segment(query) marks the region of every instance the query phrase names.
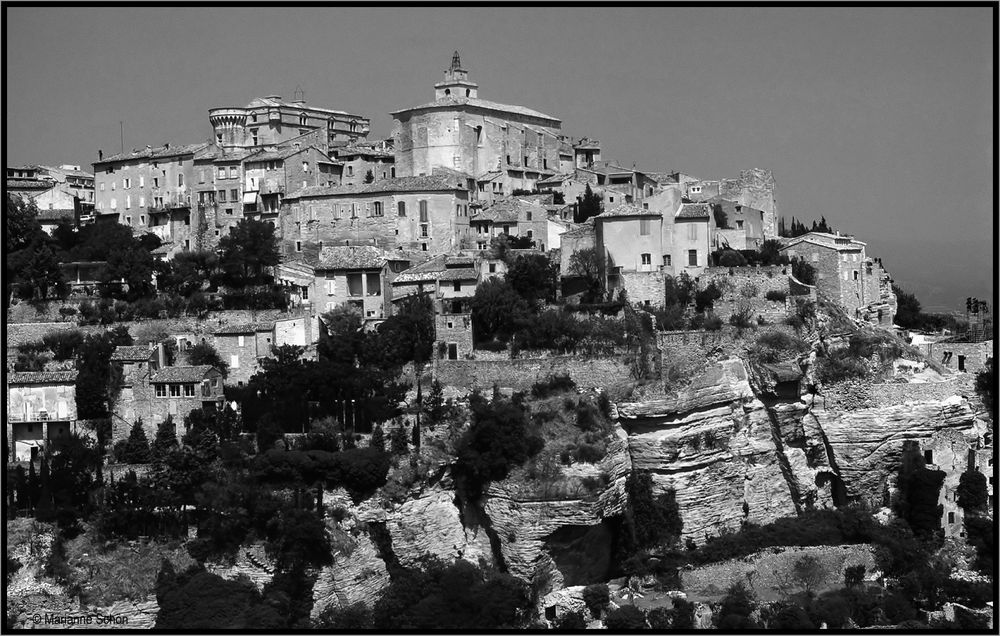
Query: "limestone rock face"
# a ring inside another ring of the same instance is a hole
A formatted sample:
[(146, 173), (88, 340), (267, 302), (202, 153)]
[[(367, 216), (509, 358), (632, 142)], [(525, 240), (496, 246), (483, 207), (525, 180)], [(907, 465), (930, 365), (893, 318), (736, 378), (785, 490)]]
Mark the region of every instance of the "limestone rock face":
[(684, 524), (683, 536), (698, 543), (726, 528), (736, 530), (744, 520), (761, 524), (796, 512), (797, 484), (786, 456), (779, 449), (781, 441), (763, 404), (754, 397), (745, 368), (740, 360), (726, 360), (711, 367), (675, 398), (618, 405), (623, 424), (629, 432), (629, 449), (635, 469), (650, 470), (660, 491), (674, 488)]
[(608, 485), (595, 497), (582, 498), (578, 497), (557, 499), (533, 496), (526, 492), (512, 479), (492, 484), (485, 497), (484, 511), (498, 540), (500, 551), (509, 573), (539, 586), (540, 594), (563, 587), (564, 577), (552, 556), (545, 549), (546, 540), (562, 528), (573, 528), (583, 535), (601, 524), (603, 520), (623, 512), (625, 501), (624, 483), (631, 467), (626, 433), (616, 425), (613, 429), (614, 438), (608, 445), (607, 453), (597, 468), (609, 476)]
[(926, 440), (940, 430), (954, 429), (975, 437), (975, 413), (966, 399), (955, 396), (942, 401), (912, 402), (896, 406), (848, 411), (823, 410), (820, 400), (810, 414), (805, 416), (805, 422), (812, 417), (825, 435), (848, 496), (862, 498), (879, 505), (889, 477), (898, 467), (904, 440)]
[(334, 564), (321, 569), (313, 587), (313, 606), (310, 616), (314, 621), (329, 605), (340, 608), (362, 601), (372, 607), (390, 582), (386, 566), (368, 535), (360, 532), (347, 545), (343, 545), (334, 555)]
[(436, 486), (424, 492), (416, 499), (406, 501), (388, 515), (386, 519), (386, 526), (390, 533), (394, 553), (403, 567), (412, 567), (423, 555), (433, 555), (448, 563), (456, 558), (462, 558), (476, 564), (482, 560), (492, 566), (493, 558), (489, 538), (484, 528), (464, 528), (455, 501), (455, 492)]

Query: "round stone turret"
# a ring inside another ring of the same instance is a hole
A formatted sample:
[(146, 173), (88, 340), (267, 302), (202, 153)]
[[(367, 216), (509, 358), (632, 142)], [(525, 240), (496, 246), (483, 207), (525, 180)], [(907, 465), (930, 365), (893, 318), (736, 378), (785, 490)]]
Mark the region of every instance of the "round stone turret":
[(248, 112), (245, 108), (228, 107), (209, 109), (209, 116), (214, 132), (216, 145), (221, 148), (235, 148), (244, 147), (246, 135), (245, 130)]

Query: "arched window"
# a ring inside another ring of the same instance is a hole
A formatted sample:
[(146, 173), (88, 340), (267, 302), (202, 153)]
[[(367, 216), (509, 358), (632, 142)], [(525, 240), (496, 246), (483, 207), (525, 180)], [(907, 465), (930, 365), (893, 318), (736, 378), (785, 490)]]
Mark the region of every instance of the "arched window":
[(299, 125), (306, 125), (307, 123), (308, 118), (306, 113), (301, 113), (299, 116)]

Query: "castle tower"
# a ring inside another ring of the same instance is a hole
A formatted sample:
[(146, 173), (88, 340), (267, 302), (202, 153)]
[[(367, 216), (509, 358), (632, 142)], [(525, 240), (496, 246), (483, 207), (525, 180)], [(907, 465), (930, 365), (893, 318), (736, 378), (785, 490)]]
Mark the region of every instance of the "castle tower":
[(248, 111), (244, 108), (215, 108), (209, 110), (209, 116), (214, 132), (214, 140), (217, 147), (224, 149), (243, 148), (246, 144), (246, 135), (245, 128), (248, 115)]
[(458, 51), (454, 52), (450, 68), (444, 71), (446, 80), (435, 84), (435, 99), (439, 100), (449, 97), (461, 98), (465, 97), (474, 98), (478, 97), (478, 84), (468, 80), (468, 72), (462, 68)]

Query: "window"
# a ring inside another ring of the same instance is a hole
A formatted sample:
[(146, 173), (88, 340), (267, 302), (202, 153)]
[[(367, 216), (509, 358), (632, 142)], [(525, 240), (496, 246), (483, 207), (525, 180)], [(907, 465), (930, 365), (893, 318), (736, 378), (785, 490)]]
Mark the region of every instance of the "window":
[(859, 274), (858, 270), (853, 270), (853, 280), (856, 281), (859, 279)]
[(663, 255), (663, 265), (669, 268), (672, 264), (672, 259), (671, 255)]
[(427, 243), (421, 243), (422, 251), (428, 251), (428, 248)]
[(737, 229), (743, 229), (744, 227), (744, 221), (742, 220), (736, 220), (736, 225)]
[(701, 193), (702, 191), (702, 186), (693, 186), (689, 189), (691, 193)]
[(131, 179), (129, 178), (124, 178), (123, 181), (123, 189), (130, 189), (131, 185)]
[(532, 221), (532, 212), (530, 211), (526, 211), (525, 216), (526, 214), (526, 221), (528, 222)]
[(104, 192), (105, 190), (105, 183), (103, 182), (101, 182), (99, 187), (100, 191)]
[(612, 203), (614, 202), (614, 198), (613, 196), (609, 196), (609, 202)]
[(650, 219), (640, 219), (640, 235), (650, 235)]
[(146, 224), (146, 216), (144, 215), (140, 215), (140, 224), (143, 226), (147, 225)]
[(243, 335), (239, 335), (238, 338), (238, 346), (241, 347), (245, 346), (245, 336)]
[(235, 202), (239, 200), (239, 190), (237, 189), (232, 189), (230, 191), (231, 199), (234, 203)]
[(125, 217), (126, 219), (126, 224), (131, 226), (132, 224), (132, 217), (133, 216), (129, 215)]
[(697, 225), (691, 222), (688, 226), (688, 240), (697, 240), (698, 238)]
[(926, 450), (925, 449), (924, 454), (925, 463), (929, 464), (933, 464), (933, 452), (930, 450)]
[(205, 171), (200, 169), (199, 174), (199, 183), (204, 183), (205, 181)]
[(651, 265), (651, 254), (647, 253), (642, 253), (641, 258), (642, 265)]
[(230, 357), (230, 363), (229, 365), (230, 369), (239, 369), (239, 354), (232, 354)]
[(397, 205), (398, 211), (398, 217), (406, 217), (406, 205), (404, 201), (399, 201)]
[(223, 136), (220, 132), (216, 134), (216, 139), (217, 145), (222, 145), (223, 140)]
[(352, 203), (351, 206), (351, 218), (357, 218), (357, 209), (356, 204)]
[(180, 397), (181, 393), (181, 385), (177, 384), (169, 384), (169, 393), (170, 397)]
[(303, 161), (302, 164), (302, 168), (303, 172), (308, 172), (309, 170), (309, 164), (307, 161)]
[(229, 179), (233, 179), (237, 178), (237, 167), (235, 166), (230, 166), (229, 169)]
[(252, 141), (252, 145), (256, 146), (257, 144), (258, 146), (258, 133), (257, 129), (252, 129), (251, 131)]
[(420, 237), (425, 238), (429, 237), (429, 233), (428, 226), (427, 224), (422, 224), (420, 227)]
[(354, 297), (363, 295), (363, 286), (362, 275), (359, 273), (352, 273), (347, 275), (348, 295)]
[(184, 175), (180, 172), (177, 176), (177, 183), (178, 187), (183, 187), (184, 185)]
[(139, 201), (139, 207), (145, 207), (145, 200), (144, 196), (140, 196)]
[(954, 524), (955, 522), (955, 513), (953, 512), (949, 512), (948, 515), (948, 523), (950, 524)]
[(226, 191), (224, 190), (219, 190), (218, 195), (218, 201), (223, 203), (227, 201), (226, 196)]
[(461, 290), (461, 282), (459, 281), (454, 281), (453, 284), (453, 291), (458, 292), (462, 291)]
[(226, 208), (225, 210), (225, 214), (228, 215), (232, 215), (233, 213), (233, 209), (231, 208)]
[(533, 237), (533, 232), (532, 230), (528, 230), (526, 234), (526, 235), (528, 239), (532, 239)]
[(302, 246), (301, 241), (296, 241), (295, 244), (295, 251), (297, 252), (301, 252), (302, 250)]
[(374, 216), (379, 217), (383, 217), (383, 206), (382, 202), (375, 201), (373, 205), (374, 207)]
[(698, 266), (697, 250), (688, 250), (688, 256), (689, 266)]
[(421, 223), (426, 223), (428, 220), (428, 215), (427, 200), (419, 200), (419, 219)]
[(112, 198), (110, 202), (110, 208), (114, 210), (115, 209), (117, 208), (117, 202), (115, 198)]
[(350, 176), (348, 177), (354, 176), (354, 171), (353, 166), (348, 165), (350, 166), (347, 166), (347, 176)]
[(116, 190), (116, 181), (112, 181), (111, 184), (111, 190), (114, 191)]
[(377, 296), (381, 294), (381, 278), (379, 273), (375, 272), (370, 272), (366, 274), (366, 291), (368, 296)]
[(155, 384), (155, 391), (156, 397), (166, 397), (166, 386), (162, 384)]
[(131, 199), (130, 195), (127, 195), (126, 198), (126, 203), (125, 207), (127, 208), (131, 208)]
[(489, 270), (487, 270), (491, 273), (495, 273), (496, 271), (496, 264), (494, 263), (490, 263), (489, 266)]
[(155, 188), (159, 188), (159, 178), (157, 177), (153, 177), (153, 187)]
[(962, 355), (958, 355), (958, 370), (962, 372), (966, 372), (965, 360), (966, 362), (966, 356)]
[(184, 397), (195, 397), (195, 384), (183, 384), (184, 390)]

